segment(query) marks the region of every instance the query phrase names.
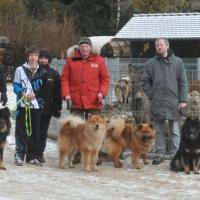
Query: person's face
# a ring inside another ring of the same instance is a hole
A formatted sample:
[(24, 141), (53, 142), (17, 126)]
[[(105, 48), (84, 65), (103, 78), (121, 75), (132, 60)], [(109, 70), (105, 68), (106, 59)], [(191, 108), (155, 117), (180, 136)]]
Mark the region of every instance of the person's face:
[(157, 40), (155, 43), (156, 51), (157, 54), (162, 55), (166, 55), (169, 47), (163, 39), (159, 39), (161, 40)]
[(39, 58), (39, 64), (46, 65), (48, 64), (48, 58), (44, 57), (40, 57), (42, 58)]
[(92, 48), (91, 47), (89, 44), (81, 44), (79, 47), (81, 55), (84, 59), (88, 58), (90, 54)]
[(39, 55), (36, 53), (30, 53), (28, 56), (28, 63), (30, 64), (31, 68), (36, 68), (37, 67), (38, 59)]

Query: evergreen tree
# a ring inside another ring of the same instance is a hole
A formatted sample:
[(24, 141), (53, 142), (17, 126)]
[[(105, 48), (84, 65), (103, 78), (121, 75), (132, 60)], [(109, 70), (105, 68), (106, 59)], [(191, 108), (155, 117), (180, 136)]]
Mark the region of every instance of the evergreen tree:
[(171, 12), (185, 12), (190, 10), (190, 0), (153, 0), (132, 0), (134, 11), (137, 13), (154, 13)]
[(86, 0), (88, 1), (82, 0), (74, 0), (70, 6), (69, 5), (68, 11), (70, 14), (76, 17), (76, 23), (80, 30), (82, 35), (88, 36), (97, 35), (113, 35), (115, 32), (115, 28), (112, 23), (111, 16), (111, 1), (105, 0), (100, 0), (102, 1), (96, 0)]

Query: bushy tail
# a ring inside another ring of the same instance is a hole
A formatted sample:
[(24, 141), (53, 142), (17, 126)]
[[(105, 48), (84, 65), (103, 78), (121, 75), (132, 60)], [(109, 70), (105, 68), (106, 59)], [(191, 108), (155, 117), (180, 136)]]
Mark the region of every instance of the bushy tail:
[(111, 119), (107, 126), (107, 137), (110, 137), (114, 139), (118, 139), (122, 134), (125, 127), (125, 119), (119, 118), (117, 119)]
[(71, 115), (69, 116), (65, 117), (67, 118), (62, 119), (61, 123), (61, 127), (66, 126), (66, 125), (71, 128), (77, 128), (79, 125), (84, 124), (85, 124), (85, 120), (78, 116)]

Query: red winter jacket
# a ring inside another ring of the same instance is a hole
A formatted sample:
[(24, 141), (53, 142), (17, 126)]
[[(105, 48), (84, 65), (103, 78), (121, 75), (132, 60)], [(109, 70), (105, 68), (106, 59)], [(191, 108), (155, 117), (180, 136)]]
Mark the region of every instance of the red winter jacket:
[(67, 58), (63, 70), (61, 77), (62, 95), (63, 97), (67, 96), (71, 96), (72, 104), (73, 108), (88, 109), (101, 109), (103, 104), (99, 101), (97, 96), (99, 92), (104, 96), (107, 94), (109, 86), (109, 76), (108, 71), (103, 58), (96, 54), (91, 53), (88, 59), (84, 60), (81, 57), (80, 53), (76, 50), (74, 58)]

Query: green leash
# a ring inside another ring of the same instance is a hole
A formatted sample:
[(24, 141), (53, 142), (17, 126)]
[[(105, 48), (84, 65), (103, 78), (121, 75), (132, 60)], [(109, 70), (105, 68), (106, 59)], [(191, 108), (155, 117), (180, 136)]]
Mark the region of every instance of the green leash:
[(23, 102), (25, 106), (25, 120), (26, 128), (26, 132), (29, 137), (32, 135), (32, 131), (31, 116), (31, 108), (29, 100), (28, 102), (25, 96), (22, 96), (17, 102), (16, 104), (18, 105), (19, 103)]
[(23, 99), (26, 100), (24, 104), (25, 104), (25, 112), (26, 126), (26, 132), (29, 137), (32, 135), (32, 131), (31, 116), (31, 108), (29, 100), (28, 102), (27, 99)]

